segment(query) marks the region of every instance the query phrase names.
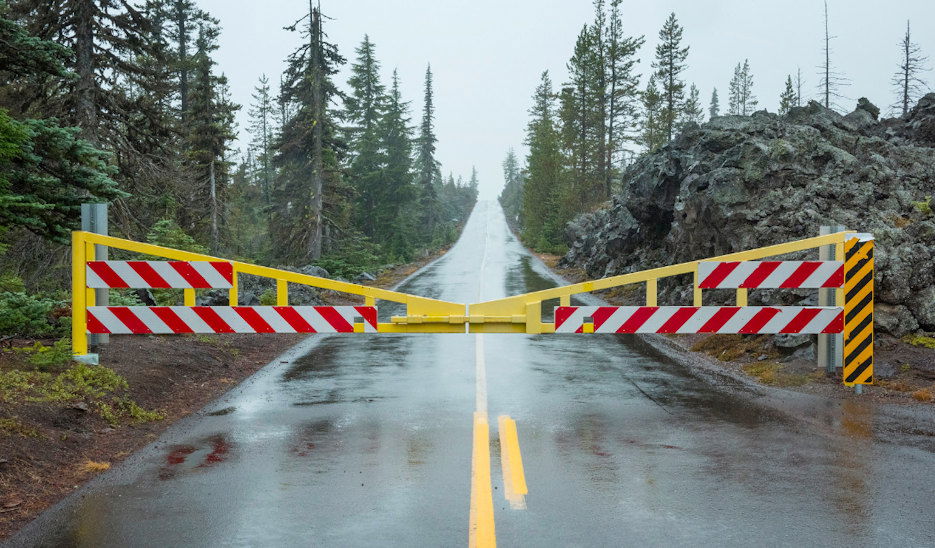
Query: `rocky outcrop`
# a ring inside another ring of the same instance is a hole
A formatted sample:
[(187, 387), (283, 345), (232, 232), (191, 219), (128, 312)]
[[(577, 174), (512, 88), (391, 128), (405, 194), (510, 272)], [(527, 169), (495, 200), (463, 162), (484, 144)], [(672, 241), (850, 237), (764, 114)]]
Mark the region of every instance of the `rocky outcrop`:
[[(269, 305), (274, 303), (276, 288), (276, 283), (274, 279), (248, 275), (238, 275), (238, 296), (239, 304), (245, 306), (254, 306), (262, 304), (265, 299)], [(289, 285), (289, 304), (297, 306), (312, 306), (325, 304), (321, 296), (322, 289), (293, 283)], [(217, 289), (204, 291), (198, 296), (197, 304), (204, 306), (221, 306), (229, 304), (229, 297), (228, 290)], [(312, 265), (301, 267), (279, 266), (278, 269), (314, 276), (328, 278), (330, 273), (322, 267)]]
[[(935, 94), (928, 94), (905, 117), (879, 121), (879, 110), (863, 98), (854, 111), (844, 117), (814, 102), (782, 116), (761, 111), (748, 117), (720, 116), (700, 126), (690, 124), (672, 143), (632, 164), (624, 174), (624, 193), (614, 197), (608, 209), (580, 216), (568, 225), (566, 233), (570, 249), (562, 264), (584, 268), (591, 277), (602, 277), (818, 235), (819, 225), (837, 224), (876, 236), (878, 327), (898, 337), (915, 329), (935, 330), (935, 181)], [(753, 291), (751, 301), (815, 302), (814, 292)], [(688, 284), (667, 283), (661, 287), (660, 302), (683, 303), (691, 300)], [(816, 258), (813, 252), (789, 258)]]

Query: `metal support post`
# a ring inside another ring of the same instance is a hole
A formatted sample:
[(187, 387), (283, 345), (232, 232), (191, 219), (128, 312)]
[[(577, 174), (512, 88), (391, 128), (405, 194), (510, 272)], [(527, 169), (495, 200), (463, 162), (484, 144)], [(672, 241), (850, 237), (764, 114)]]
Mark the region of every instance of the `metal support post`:
[[(108, 235), (108, 203), (86, 203), (81, 205), (81, 230), (97, 234)], [(88, 303), (98, 306), (109, 306), (109, 289), (95, 289), (94, 294), (94, 303)], [(86, 260), (94, 260), (101, 261), (108, 260), (109, 251), (107, 246), (95, 245), (94, 256), (88, 256)], [(90, 334), (88, 344), (92, 347), (109, 342), (109, 334)]]
[[(835, 334), (821, 334), (817, 336), (817, 349), (816, 353), (819, 367), (824, 367), (827, 373), (834, 374), (837, 368), (842, 367), (843, 333)], [(837, 293), (843, 290), (830, 288), (832, 289), (819, 289), (819, 306), (836, 306), (837, 300)], [(819, 247), (819, 260), (826, 261), (838, 260), (836, 245), (827, 245)], [(845, 227), (841, 225), (820, 226), (820, 235), (826, 235), (844, 231)]]

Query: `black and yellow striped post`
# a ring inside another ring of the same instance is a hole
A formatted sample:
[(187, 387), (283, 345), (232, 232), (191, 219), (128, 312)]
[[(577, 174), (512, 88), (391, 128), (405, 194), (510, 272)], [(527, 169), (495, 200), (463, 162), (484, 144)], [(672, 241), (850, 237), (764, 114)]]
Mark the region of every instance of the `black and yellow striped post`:
[(873, 236), (869, 234), (856, 234), (845, 242), (844, 287), (845, 296), (844, 309), (845, 319), (844, 332), (843, 383), (848, 386), (873, 384), (873, 365), (874, 319), (873, 315), (874, 299), (874, 243)]

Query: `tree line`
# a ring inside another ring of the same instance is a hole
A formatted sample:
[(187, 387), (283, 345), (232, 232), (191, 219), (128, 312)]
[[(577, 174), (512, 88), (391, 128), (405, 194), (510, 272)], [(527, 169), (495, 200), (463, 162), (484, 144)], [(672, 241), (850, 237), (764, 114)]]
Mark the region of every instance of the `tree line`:
[[(684, 79), (690, 48), (683, 40), (683, 28), (672, 12), (661, 27), (647, 77), (638, 71), (640, 49), (645, 45), (645, 37), (625, 34), (620, 0), (594, 0), (594, 19), (580, 30), (567, 65), (567, 80), (556, 87), (548, 71), (542, 73), (532, 98), (525, 138), (528, 152), (523, 165), (511, 148), (503, 162), (504, 187), (499, 198), (512, 225), (519, 231), (525, 243), (541, 251), (562, 252), (564, 248), (564, 227), (575, 215), (597, 208), (622, 188), (622, 172), (638, 155), (651, 154), (671, 141), (684, 127), (721, 115), (721, 98), (714, 87), (705, 109), (699, 88)], [(890, 108), (895, 115), (904, 115), (928, 88), (922, 78), (928, 61), (912, 38), (909, 22), (899, 48), (899, 64), (892, 80), (896, 101)], [(754, 92), (753, 70), (748, 59), (737, 62), (727, 88), (726, 115), (752, 115), (760, 104)], [(823, 61), (819, 71), (818, 99), (826, 108), (834, 108), (847, 81), (833, 65), (828, 8), (824, 5)], [(803, 103), (803, 72), (799, 69), (788, 75), (779, 97), (779, 114), (784, 114)]]
[(35, 285), (59, 286), (67, 274), (65, 244), (78, 223), (81, 202), (111, 202), (111, 234), (134, 239), (193, 246), (224, 256), (234, 256), (269, 264), (322, 264), (344, 274), (407, 260), (452, 241), (476, 199), (478, 178), (444, 177), (434, 152), (437, 143), (431, 69), (427, 67), (421, 123), (415, 125), (395, 71), (390, 82), (382, 81), (374, 44), (365, 36), (351, 63), (351, 78), (341, 87), (334, 79), (340, 67), (348, 62), (327, 38), (320, 9), (311, 6), (305, 16), (288, 27), (298, 38), (282, 75), (260, 77), (248, 109), (250, 144), (242, 154), (233, 149), (236, 137), (235, 114), (243, 107), (232, 100), (226, 75), (219, 71), (215, 59), (221, 28), (217, 20), (191, 0), (155, 0), (116, 2), (105, 0), (0, 0), (0, 274), (21, 276)]

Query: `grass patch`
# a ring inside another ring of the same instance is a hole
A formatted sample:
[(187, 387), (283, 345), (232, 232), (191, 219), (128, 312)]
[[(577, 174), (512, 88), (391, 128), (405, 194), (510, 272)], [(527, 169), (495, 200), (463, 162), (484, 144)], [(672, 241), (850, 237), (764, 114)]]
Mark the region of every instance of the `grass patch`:
[(67, 365), (72, 362), (71, 342), (68, 338), (64, 338), (57, 341), (50, 346), (46, 346), (37, 340), (33, 346), (16, 348), (15, 347), (14, 352), (25, 356), (28, 363), (39, 368), (47, 369), (50, 368), (58, 368)]
[(913, 207), (919, 212), (928, 215), (932, 213), (932, 196), (927, 196), (924, 200), (912, 202)]
[(921, 347), (931, 349), (935, 349), (935, 337), (931, 337), (920, 335), (908, 335), (904, 337), (903, 336), (902, 341), (913, 346)]
[(902, 392), (911, 392), (915, 390), (915, 387), (905, 381), (901, 380), (885, 381), (887, 380), (880, 380), (879, 383), (881, 386), (887, 389)]
[(735, 361), (748, 354), (765, 355), (771, 359), (777, 358), (779, 354), (771, 346), (767, 337), (763, 336), (748, 336), (736, 334), (715, 334), (693, 345), (692, 350), (698, 352), (703, 352), (724, 362)]
[(0, 419), (0, 435), (6, 436), (17, 435), (23, 437), (31, 437), (36, 438), (40, 437), (39, 431), (24, 424), (15, 417), (4, 417)]
[(126, 379), (107, 367), (76, 364), (61, 372), (56, 374), (43, 371), (34, 371), (12, 370), (0, 372), (0, 402), (11, 403), (67, 403), (86, 402), (101, 418), (114, 425), (121, 423), (138, 423), (164, 419), (161, 413), (145, 410), (124, 394), (129, 389)]
[(783, 387), (801, 386), (807, 384), (815, 378), (815, 375), (790, 373), (785, 372), (781, 364), (774, 362), (763, 361), (742, 365), (742, 370), (747, 374), (755, 378), (760, 382), (767, 385)]
[(911, 220), (899, 215), (895, 215), (890, 219), (894, 227), (899, 228), (904, 228), (910, 225), (912, 222)]
[(922, 402), (931, 402), (935, 399), (935, 395), (930, 388), (923, 388), (912, 392), (911, 396), (916, 400)]

